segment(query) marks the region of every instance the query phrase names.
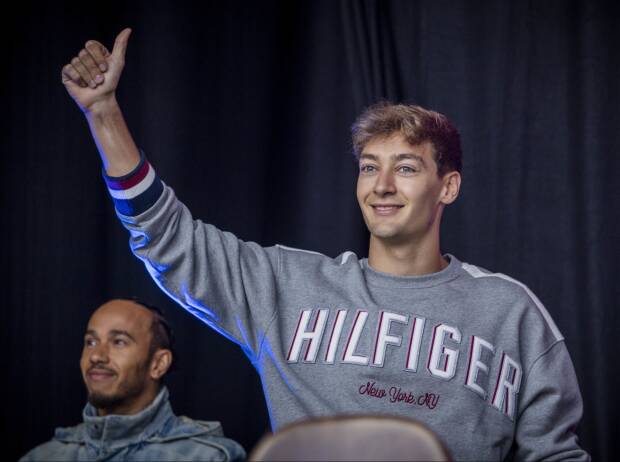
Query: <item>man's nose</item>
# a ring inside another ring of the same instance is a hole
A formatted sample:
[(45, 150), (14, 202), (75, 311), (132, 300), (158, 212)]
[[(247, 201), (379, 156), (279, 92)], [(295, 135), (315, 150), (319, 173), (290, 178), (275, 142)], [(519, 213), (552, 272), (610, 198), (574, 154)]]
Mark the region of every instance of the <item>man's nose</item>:
[(376, 182), (374, 186), (374, 191), (376, 195), (382, 196), (395, 193), (396, 190), (394, 180), (394, 176), (392, 172), (388, 170), (383, 170), (376, 178)]
[(95, 346), (91, 351), (90, 358), (90, 363), (106, 363), (108, 360), (108, 349), (107, 344), (100, 343)]

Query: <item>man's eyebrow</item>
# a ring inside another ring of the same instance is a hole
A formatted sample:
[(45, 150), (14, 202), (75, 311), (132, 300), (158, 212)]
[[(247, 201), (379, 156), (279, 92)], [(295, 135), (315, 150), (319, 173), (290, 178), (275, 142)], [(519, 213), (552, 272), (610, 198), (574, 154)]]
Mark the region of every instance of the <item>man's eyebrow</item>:
[(135, 341), (134, 337), (126, 331), (124, 330), (111, 330), (109, 333), (110, 336), (125, 336), (129, 338), (134, 341)]
[[(391, 156), (391, 160), (399, 161), (404, 160), (414, 160), (420, 162), (424, 166), (426, 166), (425, 162), (423, 157), (417, 154), (413, 153), (403, 153), (399, 154), (395, 154)], [(378, 161), (378, 156), (374, 154), (368, 153), (362, 153), (360, 156), (360, 160), (365, 159), (376, 161)]]
[(419, 162), (424, 166), (426, 166), (425, 162), (423, 157), (417, 154), (413, 153), (401, 153), (403, 154), (399, 154), (392, 156), (396, 161), (407, 160), (414, 160)]
[(360, 155), (360, 160), (365, 159), (376, 161), (378, 160), (378, 157), (375, 155), (373, 154), (363, 153), (361, 154)]
[(95, 330), (91, 329), (89, 329), (85, 332), (84, 336), (89, 335), (96, 337), (98, 336)]

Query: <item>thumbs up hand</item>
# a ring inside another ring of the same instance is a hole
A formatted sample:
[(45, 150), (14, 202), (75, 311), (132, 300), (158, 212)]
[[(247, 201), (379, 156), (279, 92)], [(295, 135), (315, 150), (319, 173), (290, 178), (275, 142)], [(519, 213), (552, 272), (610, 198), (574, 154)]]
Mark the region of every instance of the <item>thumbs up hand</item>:
[(126, 28), (118, 34), (111, 54), (100, 42), (93, 40), (86, 42), (85, 47), (71, 61), (62, 68), (62, 81), (69, 94), (76, 102), (83, 112), (88, 113), (94, 110), (96, 106), (105, 104), (114, 101), (116, 89), (125, 64), (125, 55), (129, 37), (132, 29)]

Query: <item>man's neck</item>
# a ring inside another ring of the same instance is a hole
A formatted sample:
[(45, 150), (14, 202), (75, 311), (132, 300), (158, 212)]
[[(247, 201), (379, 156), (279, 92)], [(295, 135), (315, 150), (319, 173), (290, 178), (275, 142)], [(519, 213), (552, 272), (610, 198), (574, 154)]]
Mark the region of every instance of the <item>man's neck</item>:
[(434, 239), (428, 242), (415, 242), (399, 244), (393, 244), (377, 238), (371, 235), (370, 241), (368, 263), (371, 268), (384, 273), (400, 276), (419, 276), (438, 272), (447, 267), (448, 263), (441, 253), (438, 239)]

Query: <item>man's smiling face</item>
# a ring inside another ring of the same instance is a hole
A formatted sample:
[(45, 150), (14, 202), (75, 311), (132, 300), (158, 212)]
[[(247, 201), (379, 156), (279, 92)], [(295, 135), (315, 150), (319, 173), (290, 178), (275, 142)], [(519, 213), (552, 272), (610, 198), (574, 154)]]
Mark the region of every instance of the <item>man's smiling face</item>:
[(371, 140), (360, 153), (359, 164), (359, 173), (357, 185), (357, 198), (367, 227), (374, 238), (396, 245), (424, 238), (431, 229), (435, 221), (441, 216), (442, 196), (445, 181), (438, 176), (432, 145), (428, 141), (412, 147), (399, 133), (388, 137)]
[(149, 370), (152, 314), (145, 308), (129, 300), (113, 300), (98, 308), (90, 319), (84, 339), (84, 344), (80, 364), (84, 381), (88, 390), (89, 400), (96, 408), (111, 409), (130, 405), (147, 393), (147, 384), (149, 377)]

